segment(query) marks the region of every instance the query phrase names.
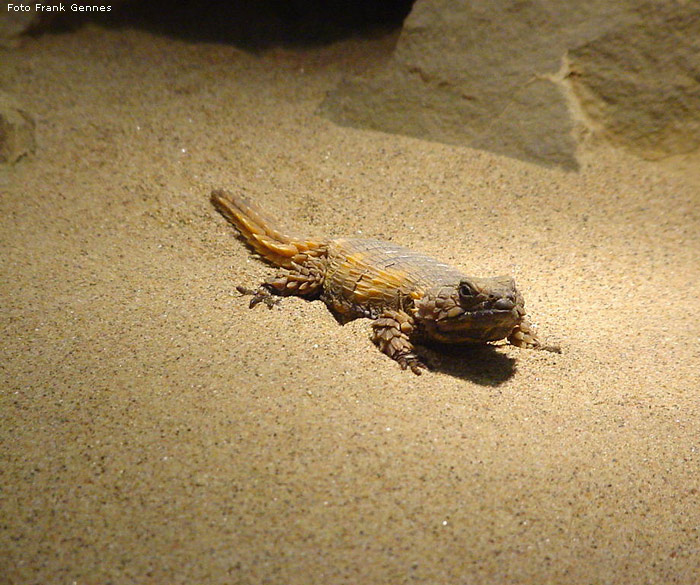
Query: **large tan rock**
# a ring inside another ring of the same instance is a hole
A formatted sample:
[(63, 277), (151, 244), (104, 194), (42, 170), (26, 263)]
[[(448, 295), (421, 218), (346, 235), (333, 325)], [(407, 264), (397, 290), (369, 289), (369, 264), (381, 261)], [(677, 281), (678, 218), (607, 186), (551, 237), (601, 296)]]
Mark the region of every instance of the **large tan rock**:
[(683, 7), (681, 2), (639, 11), (638, 21), (622, 26), (570, 52), (570, 81), (582, 109), (599, 132), (613, 143), (625, 146), (644, 158), (657, 159), (670, 155), (690, 152), (700, 148), (700, 2), (689, 2)]
[(566, 3), (555, 0), (513, 2), (506, 0), (455, 2), (450, 0), (418, 0), (406, 21), (394, 54), (385, 68), (374, 77), (347, 79), (325, 101), (320, 110), (337, 123), (476, 147), (532, 161), (577, 168), (577, 145), (592, 131), (649, 157), (697, 148), (700, 83), (697, 42), (700, 37), (700, 3), (663, 2), (642, 4), (627, 0), (594, 0), (584, 3)]

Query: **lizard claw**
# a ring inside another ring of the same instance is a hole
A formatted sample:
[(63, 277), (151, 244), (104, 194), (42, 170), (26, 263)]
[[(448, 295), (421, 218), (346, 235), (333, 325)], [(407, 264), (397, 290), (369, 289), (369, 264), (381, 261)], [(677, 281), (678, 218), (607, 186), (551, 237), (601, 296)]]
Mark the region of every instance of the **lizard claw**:
[(506, 340), (513, 345), (520, 348), (547, 351), (555, 353), (562, 353), (560, 347), (556, 345), (545, 345), (539, 340), (533, 327), (527, 320), (523, 320), (511, 333)]
[(534, 348), (542, 351), (546, 351), (554, 353), (561, 354), (562, 350), (560, 346), (556, 345), (539, 345), (541, 346)]
[(258, 291), (241, 286), (237, 286), (236, 288), (239, 293), (244, 296), (252, 295), (252, 298), (249, 304), (249, 308), (253, 308), (261, 302), (264, 302), (270, 310), (282, 300), (274, 297), (267, 289), (261, 287)]
[(413, 373), (417, 375), (421, 375), (423, 369), (427, 370), (428, 369), (427, 365), (422, 362), (415, 354), (411, 353), (400, 355), (395, 358), (399, 364), (402, 369), (410, 368)]

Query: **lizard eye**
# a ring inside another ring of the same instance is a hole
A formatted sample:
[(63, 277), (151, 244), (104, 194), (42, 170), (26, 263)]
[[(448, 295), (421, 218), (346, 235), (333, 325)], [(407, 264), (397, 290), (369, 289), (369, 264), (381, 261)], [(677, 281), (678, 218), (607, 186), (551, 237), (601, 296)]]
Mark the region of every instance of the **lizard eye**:
[(464, 282), (459, 285), (458, 292), (460, 297), (465, 298), (470, 298), (476, 294), (472, 287), (468, 283)]

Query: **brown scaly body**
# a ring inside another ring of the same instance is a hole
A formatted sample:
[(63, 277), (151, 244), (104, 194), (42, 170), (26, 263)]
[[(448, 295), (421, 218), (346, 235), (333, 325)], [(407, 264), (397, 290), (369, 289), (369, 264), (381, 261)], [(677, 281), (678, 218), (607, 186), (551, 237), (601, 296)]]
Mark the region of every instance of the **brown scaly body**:
[(372, 338), (382, 352), (418, 375), (425, 366), (414, 352), (414, 343), (435, 341), (443, 343), (482, 343), (504, 339), (517, 347), (558, 351), (556, 347), (543, 346), (525, 317), (524, 302), (511, 277), (477, 278), (465, 275), (456, 269), (434, 259), (388, 242), (370, 239), (340, 238), (324, 242), (285, 235), (277, 229), (272, 221), (243, 196), (217, 189), (211, 193), (211, 200), (216, 209), (236, 226), (249, 245), (265, 259), (284, 270), (274, 277), (269, 278), (256, 290), (237, 287), (240, 292), (253, 295), (250, 307), (264, 301), (270, 308), (276, 301), (272, 295), (299, 296), (309, 299), (321, 299), (342, 323), (361, 317), (373, 319)]

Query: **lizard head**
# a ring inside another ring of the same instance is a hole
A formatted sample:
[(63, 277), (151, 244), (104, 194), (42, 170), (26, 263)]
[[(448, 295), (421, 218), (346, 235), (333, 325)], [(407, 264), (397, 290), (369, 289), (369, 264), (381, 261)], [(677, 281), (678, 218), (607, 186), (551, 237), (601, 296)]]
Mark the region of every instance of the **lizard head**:
[(512, 278), (508, 277), (483, 278), (463, 277), (456, 283), (434, 287), (426, 292), (416, 303), (416, 319), (428, 339), (444, 343), (481, 343), (506, 338), (525, 315), (523, 296), (518, 291)]

